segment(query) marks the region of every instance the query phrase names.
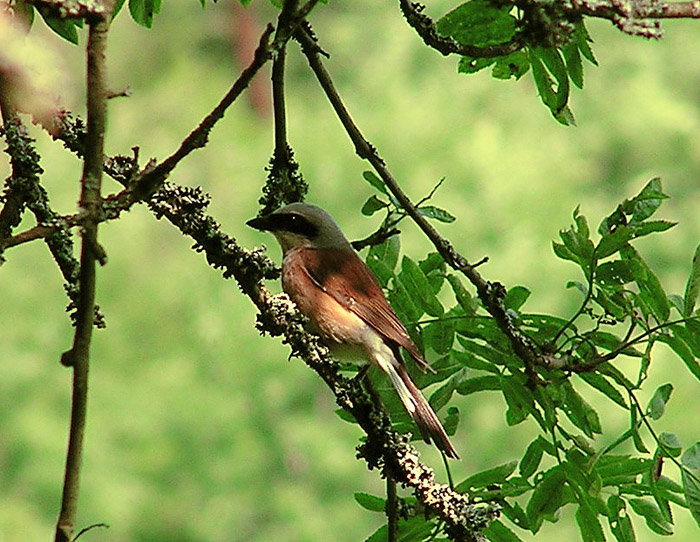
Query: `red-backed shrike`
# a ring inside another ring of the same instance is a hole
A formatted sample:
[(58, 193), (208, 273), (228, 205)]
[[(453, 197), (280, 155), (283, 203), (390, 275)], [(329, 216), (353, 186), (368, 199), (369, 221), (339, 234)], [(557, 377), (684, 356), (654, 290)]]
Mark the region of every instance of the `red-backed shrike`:
[(388, 375), (405, 408), (417, 425), (426, 443), (432, 442), (450, 458), (458, 459), (458, 455), (434, 411), (411, 379), (403, 363), (399, 348), (404, 348), (423, 371), (429, 368), (401, 322), (389, 304), (376, 278), (354, 250), (332, 217), (320, 207), (301, 203), (293, 203), (267, 215), (246, 222), (253, 228), (273, 233), (281, 245), (283, 252), (282, 287), (329, 346), (334, 355), (342, 359), (366, 360), (372, 362)]

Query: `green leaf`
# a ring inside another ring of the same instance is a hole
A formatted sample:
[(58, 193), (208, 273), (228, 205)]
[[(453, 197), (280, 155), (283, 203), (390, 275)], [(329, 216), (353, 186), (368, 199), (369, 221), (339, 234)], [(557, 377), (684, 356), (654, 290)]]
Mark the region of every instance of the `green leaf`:
[(160, 12), (161, 4), (161, 0), (129, 0), (129, 10), (132, 17), (136, 23), (147, 28), (151, 28), (153, 23), (154, 16)]
[(649, 529), (658, 534), (668, 536), (673, 534), (673, 525), (665, 519), (661, 511), (655, 503), (643, 498), (631, 498), (629, 503), (633, 511), (644, 518)]
[(540, 464), (542, 457), (544, 451), (539, 437), (531, 442), (519, 464), (519, 471), (522, 477), (528, 478), (535, 473)]
[(354, 498), (359, 505), (367, 510), (377, 512), (385, 512), (385, 499), (372, 495), (368, 493), (360, 492), (354, 493)]
[(605, 395), (617, 404), (626, 409), (628, 408), (628, 404), (619, 390), (612, 385), (601, 373), (582, 373), (577, 375), (585, 382)]
[(518, 461), (512, 461), (477, 473), (467, 478), (456, 487), (455, 490), (462, 493), (467, 492), (471, 489), (486, 487), (491, 485), (504, 483), (511, 475), (515, 470), (518, 464)]
[(389, 281), (392, 276), (398, 260), (400, 249), (400, 236), (393, 235), (380, 244), (371, 246), (366, 259), (367, 264), (379, 280), (383, 287), (386, 287)]
[(658, 420), (664, 415), (665, 407), (669, 400), (673, 389), (673, 384), (667, 383), (658, 387), (647, 405), (647, 414), (654, 420)]
[(566, 63), (568, 74), (571, 80), (579, 89), (583, 89), (583, 69), (581, 56), (577, 44), (572, 41), (565, 45), (562, 50)]
[(650, 459), (644, 459), (627, 455), (617, 455), (607, 454), (600, 457), (595, 467), (602, 480), (604, 485), (615, 485), (622, 479), (630, 481), (635, 480), (638, 475), (648, 471), (652, 462)]
[(633, 237), (633, 231), (627, 226), (623, 225), (618, 227), (612, 231), (604, 234), (596, 247), (595, 253), (597, 258), (601, 260), (611, 255), (616, 253), (626, 246)]
[(552, 245), (553, 251), (557, 257), (561, 258), (560, 259), (572, 261), (579, 264), (579, 260), (575, 254), (563, 244), (552, 241)]
[(432, 205), (425, 205), (418, 208), (417, 211), (422, 215), (430, 219), (434, 219), (440, 222), (447, 223), (455, 222), (456, 218), (451, 214), (445, 210)]
[(482, 531), (491, 542), (522, 542), (522, 539), (519, 537), (511, 530), (499, 520), (495, 520), (489, 524), (489, 526)]
[(399, 279), (405, 287), (407, 292), (423, 310), (423, 311), (432, 316), (439, 317), (445, 312), (441, 304), (432, 292), (429, 281), (417, 263), (405, 255), (402, 260), (401, 271), (399, 275)]
[(581, 54), (590, 62), (595, 65), (598, 65), (597, 61), (589, 44), (593, 42), (583, 22), (577, 23), (577, 26), (575, 37), (576, 43)]
[[(567, 106), (569, 95), (569, 80), (565, 65), (558, 50), (554, 48), (537, 48), (529, 49), (533, 77), (542, 101), (551, 111), (556, 120), (565, 125), (574, 124), (573, 116)], [(554, 76), (554, 81), (550, 75)], [(556, 89), (554, 88), (556, 79)]]
[(632, 232), (634, 238), (638, 238), (646, 236), (652, 233), (665, 232), (678, 224), (675, 222), (664, 220), (651, 220), (638, 223), (632, 223), (631, 221), (629, 226)]
[(445, 354), (450, 351), (454, 342), (455, 332), (455, 321), (452, 319), (441, 319), (427, 325), (423, 331), (424, 338), (426, 347), (430, 347), (436, 352), (440, 354)]
[(506, 421), (509, 426), (517, 425), (526, 419), (529, 412), (535, 409), (534, 404), (534, 399), (529, 391), (512, 377), (502, 377), (500, 380), (501, 388), (508, 407), (506, 414)]
[(633, 441), (635, 447), (639, 452), (644, 454), (648, 453), (648, 449), (647, 449), (641, 436), (639, 433), (639, 427), (641, 423), (638, 420), (637, 408), (633, 408), (630, 412), (630, 430), (632, 435)]
[(501, 389), (500, 378), (495, 375), (486, 375), (467, 379), (460, 383), (454, 390), (461, 395), (468, 395), (482, 391), (496, 391)]
[(594, 433), (602, 433), (599, 418), (597, 413), (576, 391), (568, 380), (561, 387), (564, 394), (564, 402), (565, 406), (564, 411), (568, 418), (589, 437), (593, 439)]
[(660, 178), (654, 178), (649, 181), (637, 196), (622, 203), (622, 211), (627, 215), (631, 215), (630, 223), (638, 223), (643, 221), (653, 215), (660, 206), (663, 200), (669, 198), (663, 192)]
[(700, 442), (697, 442), (685, 451), (681, 459), (683, 467), (681, 472), (684, 494), (687, 504), (696, 523), (700, 526)]
[(357, 422), (353, 415), (348, 411), (342, 408), (337, 408), (334, 412), (340, 419), (349, 423), (351, 423), (356, 424)]
[(682, 450), (679, 438), (676, 434), (667, 432), (661, 432), (659, 436), (659, 440), (661, 451), (665, 457), (676, 457), (680, 455)]
[(691, 373), (700, 381), (700, 365), (696, 359), (688, 345), (675, 333), (669, 335), (665, 334), (659, 335), (658, 340), (669, 345), (674, 352), (679, 356)]
[(546, 472), (538, 482), (528, 503), (526, 509), (527, 516), (530, 524), (530, 529), (533, 534), (538, 533), (544, 519), (551, 518), (564, 504), (566, 478), (563, 470), (560, 466), (556, 466)]
[[(595, 271), (595, 278), (597, 282), (605, 286), (618, 286), (632, 282), (634, 278), (626, 260), (616, 260), (599, 264)], [(599, 254), (597, 255), (600, 257), (604, 257)]]
[(670, 316), (670, 305), (659, 279), (647, 265), (636, 250), (631, 246), (627, 245), (620, 250), (621, 257), (628, 262), (636, 283), (640, 290), (640, 296), (649, 306), (658, 322), (666, 322)]
[(682, 465), (687, 468), (693, 470), (700, 470), (700, 442), (696, 442), (696, 443), (685, 451), (681, 459)]
[(518, 311), (529, 297), (531, 293), (528, 289), (522, 286), (515, 286), (509, 289), (503, 301), (506, 308), (511, 310)]
[(474, 300), (458, 276), (453, 274), (447, 275), (447, 279), (455, 295), (456, 300), (463, 309), (467, 315), (471, 315), (475, 313), (476, 309), (476, 305)]
[(57, 34), (64, 39), (76, 45), (78, 44), (78, 35), (76, 27), (76, 21), (71, 19), (63, 19), (51, 16), (47, 10), (38, 8), (37, 10), (46, 24)]
[(585, 501), (579, 503), (579, 506), (575, 514), (575, 516), (583, 542), (605, 542), (605, 536), (601, 525), (596, 513), (594, 511)]
[(635, 542), (636, 538), (631, 520), (627, 512), (625, 503), (618, 495), (611, 495), (608, 499), (607, 503), (608, 517), (609, 524), (612, 532), (618, 542)]
[[(570, 229), (564, 230), (560, 230), (559, 235), (565, 246), (568, 250), (567, 254), (563, 254), (559, 257), (567, 256), (563, 259), (571, 259), (579, 264), (582, 268), (586, 269), (593, 258), (594, 246), (590, 238), (590, 231), (588, 226), (586, 217), (580, 214), (578, 206), (573, 213), (574, 224)], [(555, 252), (557, 251), (557, 247), (555, 247)]]
[(503, 57), (496, 57), (495, 65), (492, 70), (492, 77), (503, 80), (513, 78), (517, 80), (521, 78), (530, 68), (530, 61), (527, 52), (520, 50)]
[(384, 181), (377, 176), (374, 172), (368, 170), (368, 171), (363, 172), (363, 178), (371, 185), (380, 192), (384, 194), (388, 194)]
[(388, 292), (388, 296), (392, 306), (399, 314), (403, 322), (417, 322), (424, 312), (417, 304), (412, 292), (407, 289), (401, 275), (394, 276), (393, 285), (393, 289)]
[(377, 196), (373, 195), (366, 200), (361, 210), (361, 213), (366, 216), (370, 216), (374, 214), (378, 211), (387, 207), (389, 204), (381, 200)]
[(453, 436), (455, 434), (460, 418), (459, 409), (453, 406), (447, 409), (447, 414), (442, 422), (443, 427), (445, 431), (449, 436)]
[(683, 317), (687, 318), (693, 313), (700, 291), (700, 245), (698, 245), (692, 260), (691, 271), (687, 281), (683, 298), (684, 300), (684, 304)]
[(516, 20), (510, 13), (510, 6), (498, 6), (488, 0), (472, 0), (459, 6), (448, 13), (437, 22), (437, 29), (440, 34), (451, 37), (461, 44), (480, 46), (498, 44), (509, 41), (515, 33), (516, 25)]
[(497, 59), (493, 58), (475, 58), (464, 56), (460, 58), (458, 65), (458, 73), (471, 74), (475, 73), (495, 63)]

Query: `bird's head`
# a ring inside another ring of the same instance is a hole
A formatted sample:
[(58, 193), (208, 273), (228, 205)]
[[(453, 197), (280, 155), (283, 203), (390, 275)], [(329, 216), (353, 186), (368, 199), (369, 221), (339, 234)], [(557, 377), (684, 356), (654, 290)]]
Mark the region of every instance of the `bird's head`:
[(302, 203), (292, 203), (269, 214), (249, 220), (246, 224), (256, 229), (273, 233), (279, 242), (285, 255), (289, 250), (300, 247), (341, 249), (346, 248), (351, 249), (350, 244), (332, 217), (324, 210), (318, 206)]

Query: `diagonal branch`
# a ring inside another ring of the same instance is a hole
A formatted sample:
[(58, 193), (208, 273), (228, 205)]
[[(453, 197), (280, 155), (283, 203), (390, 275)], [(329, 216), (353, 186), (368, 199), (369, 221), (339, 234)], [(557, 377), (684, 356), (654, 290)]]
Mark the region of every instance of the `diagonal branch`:
[(248, 296), (260, 311), (258, 318), (259, 328), (270, 335), (283, 337), (283, 342), (290, 345), (293, 354), (303, 359), (324, 381), (335, 396), (338, 405), (350, 412), (368, 437), (358, 452), (371, 468), (380, 468), (397, 481), (413, 489), (423, 503), (445, 521), (454, 540), (477, 541), (479, 533), (498, 514), (498, 508), (491, 505), (478, 507), (470, 503), (468, 497), (455, 491), (448, 486), (437, 482), (433, 470), (421, 463), (417, 452), (394, 429), (386, 412), (376, 404), (357, 381), (348, 379), (340, 374), (338, 364), (329, 355), (327, 348), (319, 344), (318, 339), (305, 330), (304, 320), (286, 295), (272, 296), (259, 282), (264, 278), (272, 278), (278, 275), (277, 267), (258, 250), (247, 251), (220, 230), (218, 223), (204, 212), (209, 198), (198, 189), (182, 187), (167, 183), (153, 197), (148, 206), (157, 218), (165, 217), (184, 234), (195, 240), (195, 250), (204, 252), (210, 265), (223, 270), (224, 277), (234, 277), (244, 294)]

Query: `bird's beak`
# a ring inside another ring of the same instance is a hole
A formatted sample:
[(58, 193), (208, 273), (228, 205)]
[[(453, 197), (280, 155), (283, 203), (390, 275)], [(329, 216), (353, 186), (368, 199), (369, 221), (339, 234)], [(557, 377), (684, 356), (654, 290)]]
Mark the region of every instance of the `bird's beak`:
[(268, 231), (271, 229), (271, 225), (270, 216), (266, 215), (267, 216), (257, 217), (247, 221), (246, 225), (261, 231)]

